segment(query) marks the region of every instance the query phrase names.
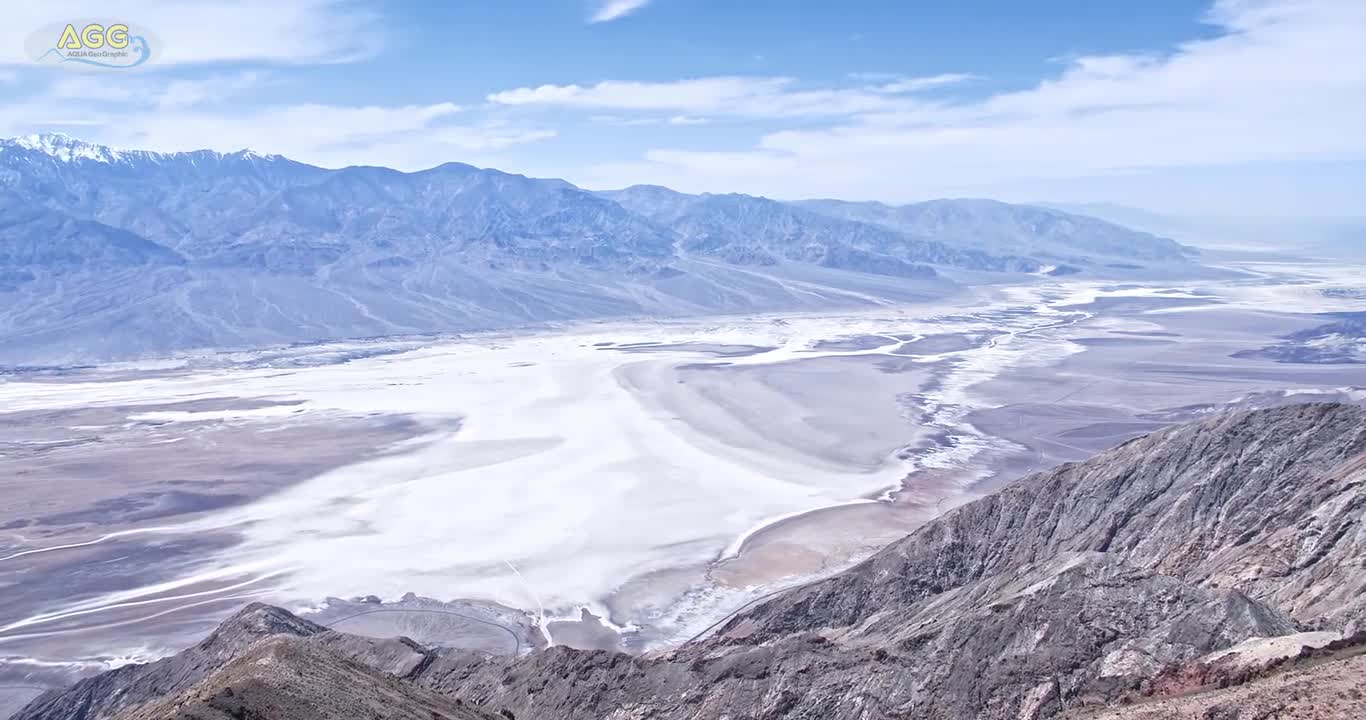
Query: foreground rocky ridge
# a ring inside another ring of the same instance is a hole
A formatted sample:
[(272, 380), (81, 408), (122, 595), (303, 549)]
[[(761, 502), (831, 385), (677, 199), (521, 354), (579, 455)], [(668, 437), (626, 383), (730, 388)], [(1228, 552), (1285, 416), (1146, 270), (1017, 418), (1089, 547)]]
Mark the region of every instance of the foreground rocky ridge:
[(1183, 686), (1179, 684), (1168, 685), (1152, 695), (1118, 707), (1086, 708), (1067, 714), (1066, 720), (1261, 720), (1268, 718), (1292, 718), (1296, 720), (1331, 720), (1366, 717), (1366, 693), (1362, 689), (1362, 680), (1366, 675), (1366, 633), (1336, 641), (1323, 648), (1304, 646), (1292, 656), (1249, 666), (1223, 666), (1223, 660), (1175, 668), (1157, 680), (1163, 684), (1189, 678), (1192, 671), (1199, 684)]
[(328, 647), (295, 637), (274, 636), (251, 645), (247, 652), (182, 693), (159, 702), (135, 708), (119, 716), (127, 720), (205, 720), (253, 718), (287, 718), (291, 720), (324, 720), (328, 718), (386, 718), (392, 720), (491, 720), (502, 717), (406, 683), (399, 678), (332, 651)]
[[(1259, 638), (1283, 638), (1292, 651), (1307, 631), (1320, 640), (1354, 635), (1366, 624), (1363, 510), (1366, 506), (1366, 410), (1356, 406), (1313, 404), (1231, 414), (1136, 439), (1087, 461), (1035, 475), (934, 521), (851, 570), (764, 603), (729, 620), (710, 636), (657, 656), (640, 657), (559, 647), (518, 658), (421, 647), (405, 640), (372, 640), (336, 633), (265, 606), (250, 607), (197, 647), (159, 663), (116, 670), (36, 700), (18, 718), (178, 717), (147, 705), (169, 695), (172, 705), (199, 702), (207, 677), (218, 693), (252, 675), (232, 661), (270, 636), (293, 635), (309, 649), (272, 658), (326, 657), (329, 664), (356, 663), (442, 696), (523, 718), (1036, 718), (1080, 713), (1179, 691), (1171, 679), (1228, 649), (1248, 654)], [(1295, 672), (1354, 672), (1350, 656)], [(1251, 683), (1248, 692), (1277, 694), (1276, 686)], [(215, 681), (231, 663), (237, 680)]]

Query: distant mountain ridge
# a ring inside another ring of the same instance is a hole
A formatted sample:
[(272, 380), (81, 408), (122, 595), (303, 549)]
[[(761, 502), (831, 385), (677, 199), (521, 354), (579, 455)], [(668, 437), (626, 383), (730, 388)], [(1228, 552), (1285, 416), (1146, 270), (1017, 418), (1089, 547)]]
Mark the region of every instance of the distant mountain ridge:
[(998, 204), (989, 217), (945, 206), (935, 222), (897, 224), (826, 203), (787, 203), (744, 195), (688, 195), (653, 186), (594, 194), (562, 180), (538, 179), (451, 162), (414, 173), (360, 166), (331, 170), (255, 152), (117, 150), (56, 134), (0, 140), (0, 364), (54, 363), (159, 355), (192, 348), (241, 347), (386, 335), (463, 331), (583, 318), (815, 309), (941, 297), (968, 273), (1092, 272), (1106, 275), (1197, 270), (1174, 242), (1056, 211)]
[(704, 253), (716, 253), (733, 262), (775, 264), (780, 258), (835, 267), (857, 264), (852, 268), (866, 273), (906, 263), (923, 263), (974, 270), (1033, 273), (1045, 268), (1041, 261), (1013, 254), (994, 255), (972, 248), (956, 247), (917, 233), (909, 233), (882, 225), (810, 211), (799, 205), (739, 194), (690, 196), (654, 186), (636, 186), (622, 190), (599, 193), (675, 232), (686, 250)]
[(797, 203), (802, 207), (832, 216), (869, 223), (915, 235), (938, 238), (990, 253), (1022, 252), (1052, 262), (1085, 264), (1092, 261), (1114, 261), (1179, 262), (1198, 253), (1170, 239), (1134, 230), (1094, 217), (1069, 213), (1046, 207), (1015, 205), (984, 199), (941, 199), (900, 206), (891, 206), (875, 202), (847, 202), (836, 200), (813, 200)]

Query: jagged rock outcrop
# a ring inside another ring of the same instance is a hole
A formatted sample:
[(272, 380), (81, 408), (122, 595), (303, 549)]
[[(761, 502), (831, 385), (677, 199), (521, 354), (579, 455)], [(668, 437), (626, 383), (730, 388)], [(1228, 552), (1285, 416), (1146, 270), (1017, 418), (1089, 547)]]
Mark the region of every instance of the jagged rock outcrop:
[(527, 661), (507, 662), (472, 658), (462, 653), (441, 653), (418, 682), (478, 702), (508, 705), (521, 717), (630, 718), (818, 717), (863, 718), (1035, 717), (1048, 714), (1083, 694), (1101, 697), (1136, 682), (1165, 663), (1248, 637), (1294, 632), (1290, 618), (1231, 592), (1210, 592), (1134, 569), (1101, 554), (1079, 553), (938, 596), (921, 607), (864, 628), (810, 627), (758, 645), (745, 642), (743, 620), (737, 633), (654, 660), (563, 650)]
[(174, 656), (151, 663), (124, 666), (81, 681), (64, 691), (44, 694), (20, 711), (12, 720), (35, 718), (61, 718), (65, 720), (91, 720), (110, 717), (122, 710), (181, 692), (240, 657), (257, 641), (276, 636), (308, 637), (328, 632), (327, 628), (297, 617), (281, 609), (254, 602), (245, 607), (198, 644)]
[[(285, 633), (464, 703), (510, 711), (523, 720), (655, 718), (1043, 718), (1094, 710), (1162, 690), (1161, 680), (1253, 638), (1286, 637), (1313, 630), (1349, 636), (1362, 625), (1366, 502), (1366, 411), (1355, 405), (1312, 404), (1230, 414), (1133, 440), (1090, 460), (1041, 473), (943, 516), (849, 571), (777, 597), (729, 620), (713, 634), (663, 654), (641, 657), (556, 647), (519, 658), (420, 647), (408, 641), (369, 641), (284, 622)], [(205, 643), (180, 658), (96, 678), (33, 703), (20, 718), (97, 717), (60, 713), (82, 704), (103, 710), (127, 707), (120, 685), (144, 700), (159, 682), (161, 692), (181, 692), (226, 663), (219, 650), (259, 636), (231, 623)]]
[(563, 651), (559, 662), (441, 659), (418, 681), (471, 699), (507, 705), (526, 717), (724, 717), (728, 716), (992, 718), (1046, 717), (1078, 703), (1111, 700), (1163, 668), (1254, 637), (1277, 636), (1312, 628), (1353, 629), (1362, 614), (1362, 509), (1366, 499), (1366, 410), (1347, 405), (1304, 405), (1233, 414), (1139, 438), (1092, 459), (1037, 475), (935, 521), (851, 570), (766, 603), (729, 621), (715, 635), (658, 659), (624, 659)]
[(1302, 622), (1346, 628), (1362, 615), (1363, 554), (1366, 550), (1362, 513), (1366, 505), (1366, 413), (1356, 406), (1308, 404), (1224, 416), (1138, 438), (1083, 463), (1069, 464), (1022, 481), (933, 522), (853, 570), (763, 606), (730, 624), (728, 632), (747, 622), (750, 641), (775, 637), (813, 619), (835, 627), (861, 625), (907, 608), (932, 595), (1069, 552), (1105, 552), (1141, 569), (1207, 588), (1230, 588), (1289, 612)]
[(406, 638), (377, 639), (339, 633), (273, 606), (253, 603), (243, 608), (197, 645), (174, 656), (148, 664), (125, 666), (82, 681), (65, 691), (40, 696), (13, 718), (61, 718), (65, 720), (181, 718), (278, 718), (381, 717), (395, 720), (447, 718), (454, 720), (478, 720), (494, 716), (401, 682), (417, 675), (430, 662), (433, 652)]
[(230, 663), (177, 695), (118, 715), (119, 720), (241, 720), (248, 718), (291, 720), (326, 720), (334, 718), (401, 720), (507, 720), (501, 716), (414, 686), (394, 676), (347, 657), (329, 646), (296, 636), (282, 635), (258, 641)]
[[(1366, 632), (1322, 645), (1303, 645), (1292, 655), (1259, 662), (1266, 646), (1285, 645), (1278, 640), (1248, 643), (1254, 650), (1249, 658), (1227, 662), (1227, 658), (1172, 668), (1164, 672), (1143, 695), (1130, 697), (1116, 707), (1082, 708), (1067, 714), (1063, 720), (1341, 720), (1366, 717), (1366, 694), (1362, 687), (1366, 672)], [(1318, 643), (1311, 633), (1291, 637)]]

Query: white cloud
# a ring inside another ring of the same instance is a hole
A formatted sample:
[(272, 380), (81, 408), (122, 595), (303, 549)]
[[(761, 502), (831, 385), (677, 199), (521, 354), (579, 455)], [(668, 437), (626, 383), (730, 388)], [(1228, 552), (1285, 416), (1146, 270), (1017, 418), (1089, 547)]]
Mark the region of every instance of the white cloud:
[(228, 102), (249, 90), (259, 87), (266, 78), (266, 74), (256, 71), (212, 74), (190, 79), (179, 79), (168, 81), (157, 76), (139, 73), (97, 74), (64, 73), (53, 75), (40, 98), (47, 101), (114, 103), (150, 105), (162, 110), (172, 110)]
[(626, 117), (614, 115), (594, 115), (589, 118), (590, 123), (601, 125), (623, 127), (656, 126), (662, 124), (661, 118), (655, 117)]
[[(968, 101), (879, 104), (843, 96), (845, 107), (869, 106), (826, 127), (793, 129), (764, 134), (755, 147), (741, 153), (656, 149), (637, 162), (598, 166), (584, 179), (595, 186), (664, 181), (690, 189), (749, 191), (781, 196), (835, 196), (899, 200), (951, 193), (984, 193), (999, 187), (1027, 188), (1036, 181), (1217, 166), (1355, 159), (1366, 160), (1366, 134), (1359, 129), (1366, 112), (1366, 63), (1355, 62), (1366, 43), (1366, 3), (1359, 0), (1220, 0), (1207, 16), (1220, 30), (1218, 37), (1187, 42), (1169, 53), (1077, 57), (1060, 74), (1029, 89)], [(604, 83), (590, 88), (536, 89), (520, 99), (569, 104), (601, 104), (606, 98), (629, 97), (628, 89)], [(763, 104), (792, 107), (785, 83), (742, 92), (710, 94), (707, 103), (674, 103), (682, 105)]]
[[(1366, 40), (1366, 3), (1359, 0), (1219, 0), (1207, 14), (1217, 33), (1161, 52), (1087, 56), (1067, 60), (1053, 76), (1024, 89), (969, 96), (954, 90), (979, 78), (957, 72), (918, 77), (895, 74), (856, 74), (840, 86), (816, 86), (783, 76), (730, 76), (519, 87), (487, 95), (490, 105), (467, 110), (450, 103), (368, 105), (341, 101), (314, 103), (255, 92), (264, 83), (289, 82), (289, 68), (242, 70), (195, 65), (231, 61), (253, 65), (332, 62), (363, 56), (378, 44), (360, 4), (339, 0), (204, 1), (192, 6), (172, 0), (127, 0), (118, 8), (155, 17), (174, 71), (83, 75), (0, 65), (0, 81), (11, 94), (0, 117), (0, 136), (74, 126), (73, 134), (116, 145), (168, 150), (254, 148), (324, 165), (381, 164), (410, 170), (452, 160), (514, 163), (519, 171), (557, 174), (596, 188), (651, 181), (693, 191), (742, 191), (782, 197), (822, 196), (908, 200), (939, 195), (987, 195), (1034, 200), (1063, 185), (1185, 188), (1216, 193), (1192, 179), (1199, 172), (1232, 180), (1224, 191), (1230, 202), (1263, 203), (1239, 198), (1239, 173), (1213, 170), (1318, 162), (1366, 162), (1366, 136), (1357, 129), (1366, 113), (1366, 64), (1354, 62)], [(537, 122), (564, 124), (567, 117), (602, 126), (649, 126), (628, 139), (687, 137), (686, 148), (656, 140), (651, 151), (632, 150), (604, 127), (533, 154), (507, 150), (557, 135)], [(107, 4), (56, 0), (21, 4), (0, 27), (1, 53), (23, 45), (24, 26), (68, 13), (99, 16)], [(1269, 170), (1264, 187), (1308, 197), (1283, 174)], [(750, 139), (732, 134), (760, 125), (773, 130)], [(635, 158), (590, 164), (612, 152), (631, 153)], [(736, 152), (696, 145), (718, 137)], [(710, 121), (721, 125), (703, 132), (681, 127)], [(189, 44), (172, 52), (171, 35)], [(518, 126), (492, 122), (498, 118), (518, 119)]]
[[(170, 152), (209, 148), (225, 152), (247, 149), (281, 154), (296, 160), (331, 167), (359, 164), (377, 164), (407, 170), (421, 169), (454, 160), (461, 161), (556, 136), (554, 129), (513, 127), (485, 122), (457, 123), (465, 110), (454, 103), (390, 106), (352, 106), (328, 104), (300, 104), (241, 108), (201, 108), (193, 104), (164, 103), (167, 95), (145, 95), (126, 88), (108, 94), (123, 101), (90, 103), (88, 96), (76, 101), (39, 98), (11, 105), (0, 119), (0, 137), (77, 126), (67, 132), (90, 141), (121, 147)], [(80, 119), (61, 120), (64, 109)], [(77, 91), (69, 85), (57, 92)], [(179, 94), (182, 101), (195, 93)], [(83, 83), (91, 78), (78, 76)]]
[(972, 80), (975, 76), (963, 73), (946, 73), (932, 76), (920, 77), (898, 77), (890, 78), (888, 82), (876, 87), (875, 91), (893, 94), (911, 93), (960, 84)]
[(72, 100), (110, 102), (126, 102), (145, 97), (150, 91), (150, 87), (136, 80), (130, 82), (126, 79), (74, 73), (56, 76), (47, 89), (47, 96), (55, 100), (68, 101)]
[(290, 157), (326, 167), (339, 167), (356, 164), (377, 165), (408, 171), (426, 169), (452, 160), (471, 164), (499, 166), (498, 153), (514, 147), (555, 137), (558, 132), (548, 129), (517, 128), (486, 124), (455, 125), (442, 122), (431, 122), (418, 129), (377, 134), (361, 134), (343, 145), (317, 144), (308, 148), (301, 142), (294, 142), (294, 152), (283, 153)]
[(73, 127), (95, 127), (107, 124), (106, 120), (101, 120), (82, 118), (48, 118), (34, 124), (35, 126), (43, 128), (57, 128), (59, 129)]
[(846, 88), (797, 89), (794, 79), (780, 77), (723, 76), (659, 82), (605, 81), (590, 86), (570, 85), (545, 85), (512, 89), (490, 94), (487, 99), (494, 104), (521, 106), (552, 106), (625, 111), (664, 111), (677, 113), (779, 118), (784, 117), (827, 117), (891, 111), (919, 105), (917, 100), (896, 95), (945, 84), (947, 76), (918, 80), (920, 87), (914, 88), (917, 79), (902, 79), (894, 83)]
[(867, 91), (891, 94), (913, 93), (962, 84), (977, 79), (976, 75), (965, 73), (945, 73), (928, 76), (908, 76), (897, 73), (875, 72), (864, 72), (860, 73), (851, 73), (849, 77), (866, 85)]
[(485, 125), (484, 126), (464, 127), (455, 126), (442, 128), (432, 133), (429, 138), (439, 145), (443, 144), (463, 150), (482, 152), (502, 150), (513, 146), (556, 137), (558, 131), (546, 129), (522, 129)]
[(0, 30), (0, 64), (33, 64), (25, 48), (31, 34), (61, 23), (86, 20), (119, 21), (148, 33), (155, 39), (150, 70), (158, 66), (220, 62), (321, 63), (341, 62), (367, 57), (378, 51), (384, 40), (383, 26), (374, 12), (351, 0), (208, 0), (185, 2), (178, 0), (124, 0), (116, 4), (101, 0), (47, 0), (6, 4)]
[(155, 98), (159, 110), (173, 110), (228, 100), (258, 86), (264, 77), (261, 73), (253, 71), (245, 71), (235, 74), (217, 75), (199, 79), (187, 79), (171, 81), (160, 88)]
[(594, 115), (589, 117), (589, 121), (595, 124), (622, 127), (654, 127), (666, 125), (678, 126), (699, 125), (710, 123), (709, 118), (685, 115), (678, 115), (666, 117), (654, 116), (638, 116)]
[(440, 121), (461, 111), (450, 102), (423, 106), (347, 106), (308, 104), (257, 108), (238, 114), (193, 111), (175, 112), (151, 112), (125, 117), (119, 126), (112, 126), (97, 139), (116, 145), (166, 151), (188, 150), (204, 147), (224, 151), (248, 148), (267, 153), (279, 153), (308, 162), (333, 161), (342, 157), (352, 157), (361, 162), (377, 162), (364, 155), (364, 147), (391, 142), (397, 136), (430, 130)]
[(588, 22), (593, 23), (609, 22), (626, 16), (639, 10), (647, 5), (650, 0), (605, 0), (591, 16)]
[[(555, 136), (556, 130), (536, 127), (511, 127), (472, 117), (453, 102), (373, 104), (280, 99), (279, 93), (262, 94), (263, 86), (299, 82), (288, 67), (251, 67), (263, 64), (333, 63), (362, 58), (379, 47), (383, 35), (363, 3), (352, 0), (199, 0), (129, 0), (118, 4), (116, 17), (105, 3), (54, 0), (15, 7), (0, 27), (0, 42), (8, 53), (20, 47), (20, 57), (0, 56), (0, 73), (5, 62), (33, 62), (21, 50), (30, 29), (65, 19), (138, 22), (141, 17), (162, 42), (164, 52), (147, 71), (89, 74), (53, 71), (45, 67), (13, 71), (36, 81), (25, 96), (9, 99), (0, 118), (0, 137), (62, 128), (87, 140), (121, 147), (168, 151), (207, 149), (231, 151), (247, 148), (323, 165), (381, 164), (402, 169), (419, 169), (451, 160), (465, 160)], [(227, 70), (214, 65), (249, 63), (246, 69)]]

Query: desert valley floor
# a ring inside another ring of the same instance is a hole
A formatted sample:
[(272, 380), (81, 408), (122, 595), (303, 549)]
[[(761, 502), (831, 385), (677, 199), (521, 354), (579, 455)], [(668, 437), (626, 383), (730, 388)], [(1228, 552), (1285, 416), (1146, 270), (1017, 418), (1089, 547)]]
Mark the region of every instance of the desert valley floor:
[(582, 324), (514, 333), (348, 343), (85, 368), (15, 372), (0, 381), (0, 588), (0, 682), (11, 704), (93, 671), (171, 653), (199, 638), (249, 598), (281, 603), (340, 629), (511, 653), (552, 642), (644, 652), (684, 641), (756, 598), (847, 567), (927, 519), (1032, 471), (1084, 457), (1139, 434), (1223, 408), (1274, 404), (1290, 398), (1366, 399), (1366, 370), (1342, 357), (1361, 352), (1362, 339), (1330, 331), (1334, 314), (1366, 311), (1360, 278), (1334, 264), (1241, 264), (1231, 279), (1190, 284), (1119, 284), (1057, 280), (980, 288), (949, 303), (886, 306), (855, 312)]

